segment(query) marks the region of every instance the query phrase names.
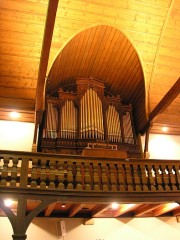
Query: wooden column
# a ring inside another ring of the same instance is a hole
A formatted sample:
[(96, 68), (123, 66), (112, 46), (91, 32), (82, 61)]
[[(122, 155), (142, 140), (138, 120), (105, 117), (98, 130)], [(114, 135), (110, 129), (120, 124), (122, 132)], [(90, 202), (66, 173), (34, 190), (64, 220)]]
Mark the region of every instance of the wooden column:
[(34, 218), (46, 207), (51, 203), (52, 203), (52, 200), (45, 200), (40, 203), (36, 208), (27, 215), (26, 216), (26, 211), (27, 199), (23, 196), (25, 195), (22, 195), (17, 198), (16, 198), (18, 202), (17, 210), (17, 214), (15, 215), (12, 210), (8, 207), (5, 206), (3, 202), (3, 199), (0, 199), (0, 207), (5, 213), (11, 223), (13, 230), (12, 240), (25, 240), (27, 237), (26, 232), (28, 227)]
[(148, 151), (149, 138), (150, 128), (151, 127), (149, 127), (146, 132), (145, 138), (144, 153), (144, 157), (145, 159), (149, 159), (150, 155), (150, 153)]

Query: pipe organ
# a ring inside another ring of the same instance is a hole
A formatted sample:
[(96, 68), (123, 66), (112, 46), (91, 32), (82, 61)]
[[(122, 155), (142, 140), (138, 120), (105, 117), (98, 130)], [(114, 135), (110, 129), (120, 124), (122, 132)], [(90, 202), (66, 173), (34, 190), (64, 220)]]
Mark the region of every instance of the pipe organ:
[(42, 150), (45, 152), (51, 152), (52, 150), (58, 153), (65, 153), (80, 154), (84, 148), (88, 146), (89, 143), (98, 143), (107, 147), (112, 144), (116, 144), (116, 149), (122, 149), (128, 152), (135, 152), (139, 154), (139, 150), (137, 150), (137, 144), (132, 117), (132, 110), (131, 105), (123, 105), (119, 96), (113, 96), (104, 92), (105, 84), (99, 80), (92, 78), (76, 78), (76, 84), (73, 91), (68, 91), (62, 88), (57, 91), (58, 96), (46, 96), (46, 103), (45, 120), (43, 125), (42, 146)]

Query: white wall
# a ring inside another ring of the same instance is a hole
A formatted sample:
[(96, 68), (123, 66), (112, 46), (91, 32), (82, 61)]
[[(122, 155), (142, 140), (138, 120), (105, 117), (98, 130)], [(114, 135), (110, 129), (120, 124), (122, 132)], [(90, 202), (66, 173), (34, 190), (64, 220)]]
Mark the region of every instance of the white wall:
[[(29, 227), (27, 231), (27, 240), (57, 240), (55, 239), (64, 240), (128, 240), (180, 240), (180, 223), (177, 222), (175, 217), (165, 217), (163, 218), (139, 218), (133, 219), (129, 218), (117, 219), (94, 219), (94, 225), (83, 225), (83, 219), (64, 219), (66, 228), (67, 235), (63, 238), (64, 237), (57, 237), (56, 224), (59, 219), (51, 218), (50, 219), (44, 218), (37, 218), (33, 220)], [(0, 239), (5, 240), (11, 240), (12, 230), (7, 218), (2, 216), (0, 219)]]
[[(34, 129), (34, 124), (32, 123), (19, 122), (11, 121), (0, 121), (0, 149), (3, 150), (29, 151), (33, 150), (32, 149)], [(150, 134), (149, 143), (149, 147), (150, 159), (176, 159), (180, 160), (180, 136), (174, 136), (162, 134), (163, 135), (157, 134)], [(144, 149), (144, 137), (142, 137), (142, 141), (143, 147)]]
[[(150, 159), (167, 159), (180, 160), (180, 136), (176, 136), (161, 134), (150, 134), (149, 139), (149, 143), (148, 150), (150, 154)], [(142, 139), (143, 151), (144, 149), (144, 144), (145, 138), (143, 135)]]
[(31, 151), (33, 142), (34, 128), (34, 123), (30, 123), (11, 121), (0, 121), (0, 150), (6, 150), (25, 151)]

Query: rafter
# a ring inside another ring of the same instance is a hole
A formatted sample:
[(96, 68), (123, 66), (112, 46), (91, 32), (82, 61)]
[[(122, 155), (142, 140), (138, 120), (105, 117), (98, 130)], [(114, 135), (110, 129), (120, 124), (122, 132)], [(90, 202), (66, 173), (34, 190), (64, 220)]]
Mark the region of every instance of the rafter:
[(116, 211), (113, 215), (113, 217), (117, 217), (133, 210), (138, 206), (135, 204), (122, 204)]
[(98, 215), (102, 213), (110, 207), (110, 205), (108, 204), (104, 204), (102, 205), (98, 205), (93, 211), (91, 215), (93, 216), (91, 217), (96, 217)]
[(47, 207), (47, 208), (45, 212), (45, 217), (49, 217), (53, 211), (56, 205), (56, 202), (55, 202), (51, 204)]
[(70, 210), (68, 216), (69, 217), (73, 217), (74, 216), (82, 209), (83, 205), (84, 204), (75, 204)]
[(141, 216), (151, 211), (152, 211), (158, 207), (159, 207), (159, 204), (147, 204), (149, 205), (145, 205), (139, 208), (135, 211), (134, 210), (134, 215), (137, 217)]
[(180, 92), (180, 77), (176, 82), (170, 89), (157, 105), (150, 114), (149, 117), (149, 122), (146, 124), (145, 125), (140, 132), (143, 133), (147, 130), (150, 125), (150, 124), (154, 118), (165, 110), (175, 99), (179, 94)]
[[(58, 5), (59, 0), (52, 0), (54, 1), (49, 1), (45, 28), (43, 42), (39, 67), (37, 84), (36, 91), (36, 98), (35, 109), (36, 115), (39, 117), (35, 117), (35, 126), (33, 144), (36, 144), (37, 137), (38, 127), (42, 118), (43, 103), (43, 99), (45, 80), (48, 63), (50, 50), (53, 33), (56, 16)], [(41, 117), (38, 116), (41, 115)]]
[(158, 104), (153, 110), (150, 114), (149, 117), (149, 119), (151, 122), (154, 118), (155, 117), (166, 109), (174, 100), (178, 95), (180, 92), (180, 77), (176, 82), (166, 94)]
[(178, 206), (179, 208), (179, 204), (177, 203), (168, 203), (161, 205), (161, 206), (153, 211), (153, 215), (156, 216), (156, 217), (169, 212), (176, 209)]
[(172, 215), (175, 216), (180, 216), (180, 206), (178, 207), (174, 210), (173, 209)]

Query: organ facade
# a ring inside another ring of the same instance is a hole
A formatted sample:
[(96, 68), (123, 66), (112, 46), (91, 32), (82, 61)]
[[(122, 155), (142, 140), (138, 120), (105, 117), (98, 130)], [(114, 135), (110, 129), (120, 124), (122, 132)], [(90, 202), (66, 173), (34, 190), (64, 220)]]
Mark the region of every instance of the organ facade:
[(43, 152), (50, 152), (68, 154), (82, 154), (85, 149), (95, 148), (98, 149), (108, 149), (114, 151), (125, 152), (127, 157), (140, 157), (141, 153), (140, 145), (137, 142), (133, 121), (131, 105), (123, 105), (120, 96), (113, 96), (105, 91), (105, 86), (103, 82), (97, 79), (91, 78), (76, 78), (76, 84), (72, 91), (68, 90), (68, 87), (60, 88), (57, 92), (59, 96), (46, 96), (46, 108), (42, 134), (41, 146)]

